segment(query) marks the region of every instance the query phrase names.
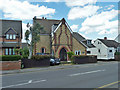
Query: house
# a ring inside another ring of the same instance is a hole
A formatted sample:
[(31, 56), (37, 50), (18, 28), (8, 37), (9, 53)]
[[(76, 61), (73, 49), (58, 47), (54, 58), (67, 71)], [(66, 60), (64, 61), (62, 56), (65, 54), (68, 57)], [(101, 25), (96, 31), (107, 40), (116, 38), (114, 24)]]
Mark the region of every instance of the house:
[(0, 35), (0, 46), (1, 44), (0, 51), (0, 55), (16, 55), (15, 51), (14, 53), (14, 48), (19, 48), (17, 49), (21, 48), (21, 44), (22, 34), (22, 21), (14, 20), (0, 20), (0, 32), (1, 30)]
[(39, 54), (43, 53), (45, 54), (49, 54), (61, 59), (63, 61), (68, 61), (69, 59), (67, 53), (67, 52), (71, 52), (71, 51), (75, 53), (77, 55), (86, 55), (87, 53), (87, 45), (81, 41), (84, 39), (86, 39), (79, 34), (80, 33), (74, 32), (72, 31), (69, 25), (64, 18), (60, 20), (47, 19), (43, 17), (42, 19), (34, 18), (33, 19), (33, 26), (35, 21), (36, 22), (40, 24), (40, 25), (44, 27), (44, 31), (41, 31), (40, 37), (40, 41), (39, 42), (35, 44), (34, 50), (34, 54)]
[(115, 39), (116, 42), (120, 43), (120, 33)]
[(97, 50), (97, 59), (103, 59), (107, 60), (111, 59), (115, 59), (115, 52), (119, 52), (120, 50), (119, 51), (120, 47), (120, 43), (117, 42), (113, 40), (107, 40), (107, 37), (103, 38), (105, 39), (98, 39), (94, 41), (94, 45), (96, 46)]

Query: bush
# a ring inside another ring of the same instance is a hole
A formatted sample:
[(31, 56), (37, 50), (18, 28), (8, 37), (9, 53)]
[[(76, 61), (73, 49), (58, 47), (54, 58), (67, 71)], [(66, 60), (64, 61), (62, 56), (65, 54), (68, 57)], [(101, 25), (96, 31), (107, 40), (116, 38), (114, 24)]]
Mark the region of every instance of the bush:
[(17, 61), (21, 59), (21, 56), (19, 55), (6, 55), (4, 56), (0, 56), (1, 59), (2, 57), (1, 61)]
[(52, 57), (49, 55), (34, 55), (33, 54), (32, 59), (37, 60), (42, 60), (47, 59)]
[(120, 52), (115, 52), (115, 55), (120, 55)]

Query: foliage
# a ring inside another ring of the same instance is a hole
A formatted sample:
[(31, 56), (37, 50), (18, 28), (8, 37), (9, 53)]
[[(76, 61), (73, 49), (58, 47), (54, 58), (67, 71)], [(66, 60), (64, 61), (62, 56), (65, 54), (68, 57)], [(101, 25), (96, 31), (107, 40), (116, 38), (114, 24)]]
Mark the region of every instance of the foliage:
[[(32, 28), (29, 24), (28, 22), (27, 27), (30, 29), (26, 31), (25, 34), (25, 40), (26, 40), (29, 47), (28, 46), (29, 50), (29, 60), (32, 56), (33, 50), (35, 43), (37, 43), (40, 39), (40, 31), (44, 31), (43, 27), (39, 24), (40, 23), (35, 22)], [(30, 34), (32, 38), (30, 39), (32, 40), (29, 40)]]
[(120, 52), (115, 52), (115, 55), (120, 55)]
[(21, 56), (19, 55), (2, 55), (4, 56), (0, 56), (1, 59), (2, 57), (2, 61), (17, 61), (21, 59)]
[(32, 59), (37, 60), (41, 60), (51, 58), (51, 56), (49, 55), (34, 55), (33, 54)]
[(69, 59), (72, 59), (72, 56), (75, 54), (72, 52), (67, 52)]
[(14, 48), (14, 51), (20, 55), (22, 55), (22, 58), (28, 58), (29, 52), (28, 48), (26, 47), (22, 49), (18, 49)]

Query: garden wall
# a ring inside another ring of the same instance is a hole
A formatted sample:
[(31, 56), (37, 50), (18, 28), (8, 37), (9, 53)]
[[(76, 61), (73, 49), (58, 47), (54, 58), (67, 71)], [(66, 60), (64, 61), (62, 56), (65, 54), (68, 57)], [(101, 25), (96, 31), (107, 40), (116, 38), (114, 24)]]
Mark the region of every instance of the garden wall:
[(73, 63), (76, 64), (80, 64), (93, 63), (97, 63), (97, 56), (73, 56)]
[(49, 58), (47, 59), (38, 60), (32, 59), (22, 59), (22, 63), (24, 66), (24, 68), (28, 68), (39, 67), (45, 67), (50, 66), (50, 59)]
[(16, 70), (21, 69), (21, 61), (20, 60), (18, 61), (0, 61), (0, 70)]

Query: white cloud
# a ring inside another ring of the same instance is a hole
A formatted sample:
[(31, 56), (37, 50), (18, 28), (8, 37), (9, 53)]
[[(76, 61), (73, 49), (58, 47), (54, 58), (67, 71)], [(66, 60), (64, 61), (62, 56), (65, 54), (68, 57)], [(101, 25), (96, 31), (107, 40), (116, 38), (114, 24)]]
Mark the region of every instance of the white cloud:
[(82, 8), (80, 7), (74, 7), (69, 11), (68, 18), (70, 20), (78, 19), (79, 18), (83, 18), (94, 15), (95, 13), (96, 15), (97, 10), (101, 7), (97, 6), (89, 5)]
[(0, 2), (4, 1), (4, 3), (0, 3), (0, 8), (4, 13), (4, 17), (7, 18), (16, 19), (20, 19), (24, 20), (31, 19), (35, 16), (50, 15), (51, 15), (55, 13), (55, 9), (49, 8), (44, 6), (40, 6), (31, 4), (27, 1), (22, 2), (19, 0), (0, 0)]
[(71, 27), (71, 28), (74, 32), (77, 31), (78, 27), (78, 25), (73, 25), (69, 27)]
[(69, 7), (78, 6), (83, 6), (87, 4), (94, 4), (98, 1), (96, 0), (64, 0), (66, 1), (66, 5)]
[(116, 17), (118, 15), (118, 11), (113, 9), (114, 10), (108, 11), (106, 11), (99, 14), (97, 14), (91, 17), (88, 17), (82, 24), (82, 26), (79, 31), (81, 32), (85, 32), (85, 34), (88, 34), (94, 32), (98, 32), (99, 35), (110, 34), (117, 33), (118, 29), (118, 20), (113, 21), (112, 19)]
[(62, 0), (44, 0), (44, 2), (60, 2)]

